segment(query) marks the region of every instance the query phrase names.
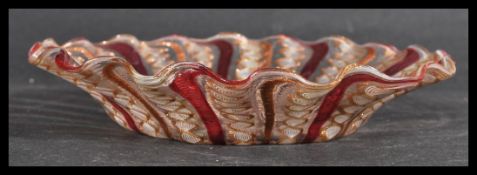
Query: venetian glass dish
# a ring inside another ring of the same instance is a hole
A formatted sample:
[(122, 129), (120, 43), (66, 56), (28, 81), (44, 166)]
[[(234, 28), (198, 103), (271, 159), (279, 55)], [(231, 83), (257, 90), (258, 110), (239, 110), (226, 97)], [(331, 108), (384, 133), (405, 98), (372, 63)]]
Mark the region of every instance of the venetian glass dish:
[(447, 79), (455, 74), (456, 68), (453, 60), (445, 51), (439, 50), (432, 52), (418, 45), (412, 45), (401, 51), (389, 44), (372, 43), (358, 44), (342, 36), (325, 37), (312, 42), (305, 41), (284, 35), (279, 35), (256, 39), (249, 39), (239, 33), (221, 33), (205, 39), (192, 38), (178, 35), (165, 36), (151, 41), (141, 41), (130, 35), (118, 35), (106, 41), (93, 43), (83, 38), (73, 39), (60, 46), (52, 38), (35, 43), (29, 51), (29, 62), (74, 84), (88, 93), (102, 105), (110, 118), (126, 129), (154, 137), (171, 139), (196, 144), (216, 144), (239, 145), (264, 144), (284, 144), (322, 142), (350, 135), (366, 123), (372, 114), (386, 102), (417, 88)]

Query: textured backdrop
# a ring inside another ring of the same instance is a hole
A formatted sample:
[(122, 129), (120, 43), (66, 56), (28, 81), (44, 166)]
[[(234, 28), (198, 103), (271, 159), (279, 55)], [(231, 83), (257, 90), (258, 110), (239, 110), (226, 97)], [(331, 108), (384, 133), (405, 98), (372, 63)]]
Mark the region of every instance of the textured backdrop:
[[(9, 165), (243, 165), (468, 165), (468, 10), (339, 10), (333, 9), (317, 10), (154, 10), (42, 10), (13, 9), (9, 11)], [(331, 142), (318, 144), (260, 146), (225, 146), (193, 145), (166, 140), (156, 139), (133, 133), (121, 128), (107, 117), (100, 105), (80, 89), (57, 77), (28, 64), (26, 54), (33, 43), (51, 37), (61, 43), (78, 36), (83, 36), (95, 42), (108, 39), (117, 34), (129, 33), (144, 41), (175, 33), (198, 38), (211, 36), (222, 31), (239, 32), (250, 38), (259, 38), (276, 34), (286, 34), (306, 40), (312, 40), (331, 35), (342, 35), (350, 38), (358, 43), (373, 42), (391, 43), (402, 49), (411, 44), (419, 44), (431, 50), (444, 49), (456, 59), (457, 72), (454, 78), (412, 92), (389, 103), (374, 114), (372, 119), (354, 135)]]

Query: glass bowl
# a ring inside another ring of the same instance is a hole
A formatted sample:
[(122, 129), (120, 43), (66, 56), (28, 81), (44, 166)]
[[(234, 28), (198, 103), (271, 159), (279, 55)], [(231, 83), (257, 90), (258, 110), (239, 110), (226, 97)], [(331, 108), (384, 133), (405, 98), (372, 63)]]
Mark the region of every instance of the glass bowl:
[(154, 137), (171, 139), (196, 144), (216, 144), (239, 145), (264, 144), (284, 144), (322, 142), (350, 135), (366, 123), (372, 114), (386, 102), (417, 88), (447, 79), (454, 75), (456, 70), (455, 64), (451, 57), (443, 50), (432, 52), (418, 45), (412, 45), (401, 51), (388, 44), (373, 43), (357, 44), (344, 36), (331, 36), (310, 42), (283, 35), (278, 35), (257, 39), (249, 39), (239, 33), (221, 33), (205, 39), (192, 38), (178, 35), (172, 35), (149, 41), (140, 41), (132, 35), (118, 35), (110, 40), (94, 43), (82, 38), (73, 39), (62, 45), (58, 45), (52, 38), (34, 44), (29, 52), (29, 62), (34, 65), (70, 82), (87, 92), (102, 105), (110, 118), (126, 129)]

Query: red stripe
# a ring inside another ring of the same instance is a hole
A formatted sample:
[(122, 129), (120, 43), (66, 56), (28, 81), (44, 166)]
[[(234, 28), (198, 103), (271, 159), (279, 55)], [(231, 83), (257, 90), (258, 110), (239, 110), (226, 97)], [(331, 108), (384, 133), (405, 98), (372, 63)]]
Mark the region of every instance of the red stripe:
[(221, 125), (215, 113), (209, 105), (206, 100), (206, 99), (199, 86), (195, 81), (195, 78), (200, 75), (205, 75), (208, 74), (196, 69), (189, 69), (191, 70), (186, 70), (178, 74), (174, 81), (168, 86), (173, 90), (178, 93), (184, 98), (188, 100), (194, 107), (199, 114), (207, 130), (209, 138), (213, 144), (225, 144), (224, 135), (222, 130)]
[(29, 56), (30, 56), (35, 52), (41, 47), (41, 43), (40, 42), (36, 42), (30, 49), (28, 55)]
[(302, 77), (303, 77), (306, 79), (314, 73), (321, 61), (326, 55), (326, 54), (328, 51), (328, 46), (326, 42), (321, 43), (313, 44), (309, 46), (313, 51), (313, 53), (311, 57), (305, 65), (300, 73)]
[(215, 45), (220, 51), (220, 55), (218, 63), (217, 74), (219, 74), (222, 78), (227, 79), (228, 75), (228, 73), (231, 62), (233, 51), (233, 46), (228, 42), (224, 40), (218, 39), (219, 40), (214, 40), (207, 43)]
[(82, 65), (74, 65), (74, 61), (65, 50), (61, 49), (57, 55), (55, 57), (55, 62), (59, 68), (64, 69), (62, 70), (73, 71), (78, 71), (80, 66)]
[(103, 97), (104, 97), (112, 104), (114, 108), (120, 112), (124, 117), (126, 121), (128, 126), (133, 130), (137, 132), (141, 132), (140, 131), (136, 126), (132, 118), (129, 114), (128, 112), (127, 112), (119, 105), (110, 97), (103, 95)]
[(303, 141), (305, 143), (311, 143), (319, 136), (320, 130), (322, 126), (330, 117), (333, 111), (335, 111), (347, 88), (352, 84), (358, 82), (366, 81), (370, 81), (388, 84), (392, 84), (413, 82), (417, 82), (421, 80), (424, 76), (426, 68), (425, 66), (420, 75), (417, 79), (393, 80), (390, 81), (381, 79), (372, 75), (361, 73), (352, 75), (343, 79), (334, 89), (327, 94), (314, 120), (310, 126), (307, 134)]
[(101, 47), (113, 50), (122, 55), (136, 70), (138, 72), (144, 75), (148, 75), (147, 69), (146, 69), (138, 52), (133, 47), (126, 43), (122, 43), (118, 42), (117, 43), (113, 43), (104, 45), (98, 45)]
[(404, 59), (396, 63), (383, 72), (386, 73), (384, 74), (391, 76), (402, 70), (415, 62), (419, 60), (419, 54), (413, 49), (406, 49), (407, 53)]
[(269, 144), (269, 143), (272, 138), (272, 131), (274, 124), (275, 117), (274, 104), (273, 92), (275, 87), (281, 81), (271, 81), (262, 85), (261, 90), (260, 88), (262, 101), (265, 112), (265, 119), (264, 140), (263, 144)]

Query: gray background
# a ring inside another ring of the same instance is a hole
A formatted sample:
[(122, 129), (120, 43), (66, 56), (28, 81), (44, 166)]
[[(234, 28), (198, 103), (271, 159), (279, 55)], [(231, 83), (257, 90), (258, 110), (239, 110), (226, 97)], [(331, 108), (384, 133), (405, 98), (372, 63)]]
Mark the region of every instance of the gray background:
[[(337, 10), (333, 9), (317, 10), (117, 10), (40, 10), (14, 9), (9, 11), (9, 165), (232, 165), (440, 165), (468, 165), (468, 10), (366, 10)], [(166, 140), (156, 139), (133, 133), (121, 128), (107, 117), (100, 105), (80, 89), (53, 75), (27, 64), (27, 52), (33, 43), (52, 36), (59, 44), (78, 36), (83, 36), (95, 42), (108, 39), (116, 34), (125, 33), (132, 34), (143, 40), (151, 40), (162, 36), (176, 33), (199, 38), (211, 36), (222, 31), (239, 32), (251, 38), (258, 38), (281, 33), (291, 35), (306, 40), (312, 40), (331, 35), (345, 35), (358, 43), (373, 42), (391, 43), (402, 49), (411, 44), (420, 44), (432, 50), (444, 49), (454, 57), (457, 64), (457, 74), (452, 79), (412, 92), (389, 103), (379, 110), (367, 124), (352, 136), (326, 143), (293, 145), (225, 146), (193, 145)]]

